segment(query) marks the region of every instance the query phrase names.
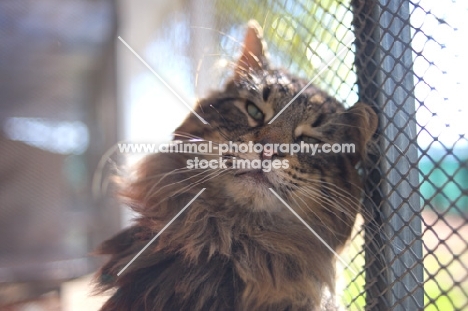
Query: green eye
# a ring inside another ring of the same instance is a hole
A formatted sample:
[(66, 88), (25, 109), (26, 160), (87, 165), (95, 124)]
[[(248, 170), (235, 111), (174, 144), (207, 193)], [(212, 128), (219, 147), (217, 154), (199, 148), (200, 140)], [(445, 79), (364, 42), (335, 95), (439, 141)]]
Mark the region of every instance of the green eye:
[(246, 106), (247, 113), (255, 120), (257, 121), (261, 121), (264, 119), (264, 115), (262, 111), (253, 103), (249, 101), (247, 101)]

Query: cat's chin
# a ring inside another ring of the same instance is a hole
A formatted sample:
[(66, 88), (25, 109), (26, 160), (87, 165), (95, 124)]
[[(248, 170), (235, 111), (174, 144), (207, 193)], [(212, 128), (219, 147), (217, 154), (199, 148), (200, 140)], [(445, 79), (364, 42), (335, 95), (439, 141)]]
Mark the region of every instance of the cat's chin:
[(266, 173), (261, 170), (240, 170), (233, 175), (231, 175), (230, 180), (226, 185), (226, 189), (228, 193), (239, 205), (258, 210), (262, 210), (275, 211), (280, 209), (277, 199), (270, 190), (276, 188), (274, 184), (267, 175), (272, 173)]
[(237, 178), (241, 178), (243, 181), (254, 184), (254, 186), (262, 186), (273, 187), (273, 186), (266, 175), (261, 169), (256, 169), (258, 170), (241, 170), (233, 175)]

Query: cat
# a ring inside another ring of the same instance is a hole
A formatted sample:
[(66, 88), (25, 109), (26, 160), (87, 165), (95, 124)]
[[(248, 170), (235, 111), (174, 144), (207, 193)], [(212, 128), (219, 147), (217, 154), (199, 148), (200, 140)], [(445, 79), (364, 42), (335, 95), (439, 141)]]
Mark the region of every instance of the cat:
[[(102, 307), (102, 311), (118, 310), (247, 311), (309, 311), (335, 308), (335, 304), (325, 297), (325, 291), (334, 294), (336, 255), (283, 204), (288, 204), (334, 251), (340, 252), (348, 239), (360, 208), (361, 178), (356, 168), (366, 157), (366, 148), (377, 126), (377, 116), (368, 105), (359, 102), (347, 109), (334, 98), (313, 85), (306, 88), (273, 122), (269, 123), (309, 82), (284, 70), (270, 67), (261, 27), (252, 20), (248, 25), (241, 56), (235, 65), (232, 77), (222, 90), (215, 92), (197, 104), (195, 112), (210, 124), (203, 124), (194, 113), (190, 114), (175, 131), (174, 139), (199, 143), (211, 141), (214, 145), (228, 142), (268, 144), (281, 143), (314, 143), (322, 146), (327, 143), (350, 143), (355, 145), (355, 153), (287, 153), (276, 150), (271, 152), (224, 152), (221, 157), (232, 166), (235, 159), (279, 160), (288, 165), (266, 172), (260, 169), (188, 169), (187, 162), (196, 156), (201, 159), (218, 159), (217, 154), (159, 153), (145, 157), (129, 180), (121, 181), (120, 196), (138, 215), (132, 225), (101, 245), (97, 253), (111, 256), (97, 274), (97, 287), (102, 292), (113, 288), (112, 296)], [(204, 188), (205, 189), (169, 227), (118, 276), (118, 274), (145, 245)]]

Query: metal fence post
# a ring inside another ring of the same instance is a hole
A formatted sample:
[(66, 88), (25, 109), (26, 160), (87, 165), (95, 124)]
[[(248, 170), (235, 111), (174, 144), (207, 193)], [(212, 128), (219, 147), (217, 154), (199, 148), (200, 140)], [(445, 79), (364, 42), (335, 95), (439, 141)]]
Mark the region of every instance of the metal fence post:
[[(366, 292), (367, 310), (422, 310), (424, 303), (422, 249), (420, 207), (417, 142), (415, 115), (415, 108), (410, 25), (410, 4), (408, 0), (353, 0), (356, 37), (356, 64), (360, 97), (364, 101), (372, 105), (380, 113), (379, 140), (380, 156), (373, 156), (374, 167), (370, 172), (367, 187), (369, 196), (365, 202), (365, 209), (373, 215), (366, 229)], [(375, 230), (380, 230), (380, 234), (375, 234)]]

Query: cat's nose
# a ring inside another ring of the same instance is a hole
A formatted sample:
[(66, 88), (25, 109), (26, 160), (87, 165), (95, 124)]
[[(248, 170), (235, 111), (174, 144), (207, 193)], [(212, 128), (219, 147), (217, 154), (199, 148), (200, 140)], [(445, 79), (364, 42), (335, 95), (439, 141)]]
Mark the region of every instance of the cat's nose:
[(274, 157), (273, 156), (280, 157), (284, 157), (287, 155), (286, 154), (280, 151), (280, 145), (281, 143), (276, 142), (276, 143), (269, 141), (266, 139), (262, 139), (262, 140), (258, 142), (264, 146), (260, 155), (261, 160), (270, 160)]
[(269, 150), (265, 148), (265, 144), (261, 144), (263, 145), (263, 150), (260, 154), (261, 161), (262, 160), (271, 160), (274, 154), (274, 148), (273, 150)]
[[(286, 135), (285, 127), (280, 125), (275, 126), (270, 126), (263, 128), (257, 137), (257, 142), (264, 146), (263, 150), (260, 155), (261, 159), (271, 159), (273, 156), (282, 157), (286, 156), (286, 154), (280, 151), (280, 145), (286, 143), (291, 140)], [(265, 146), (272, 146), (272, 148), (265, 148)]]

